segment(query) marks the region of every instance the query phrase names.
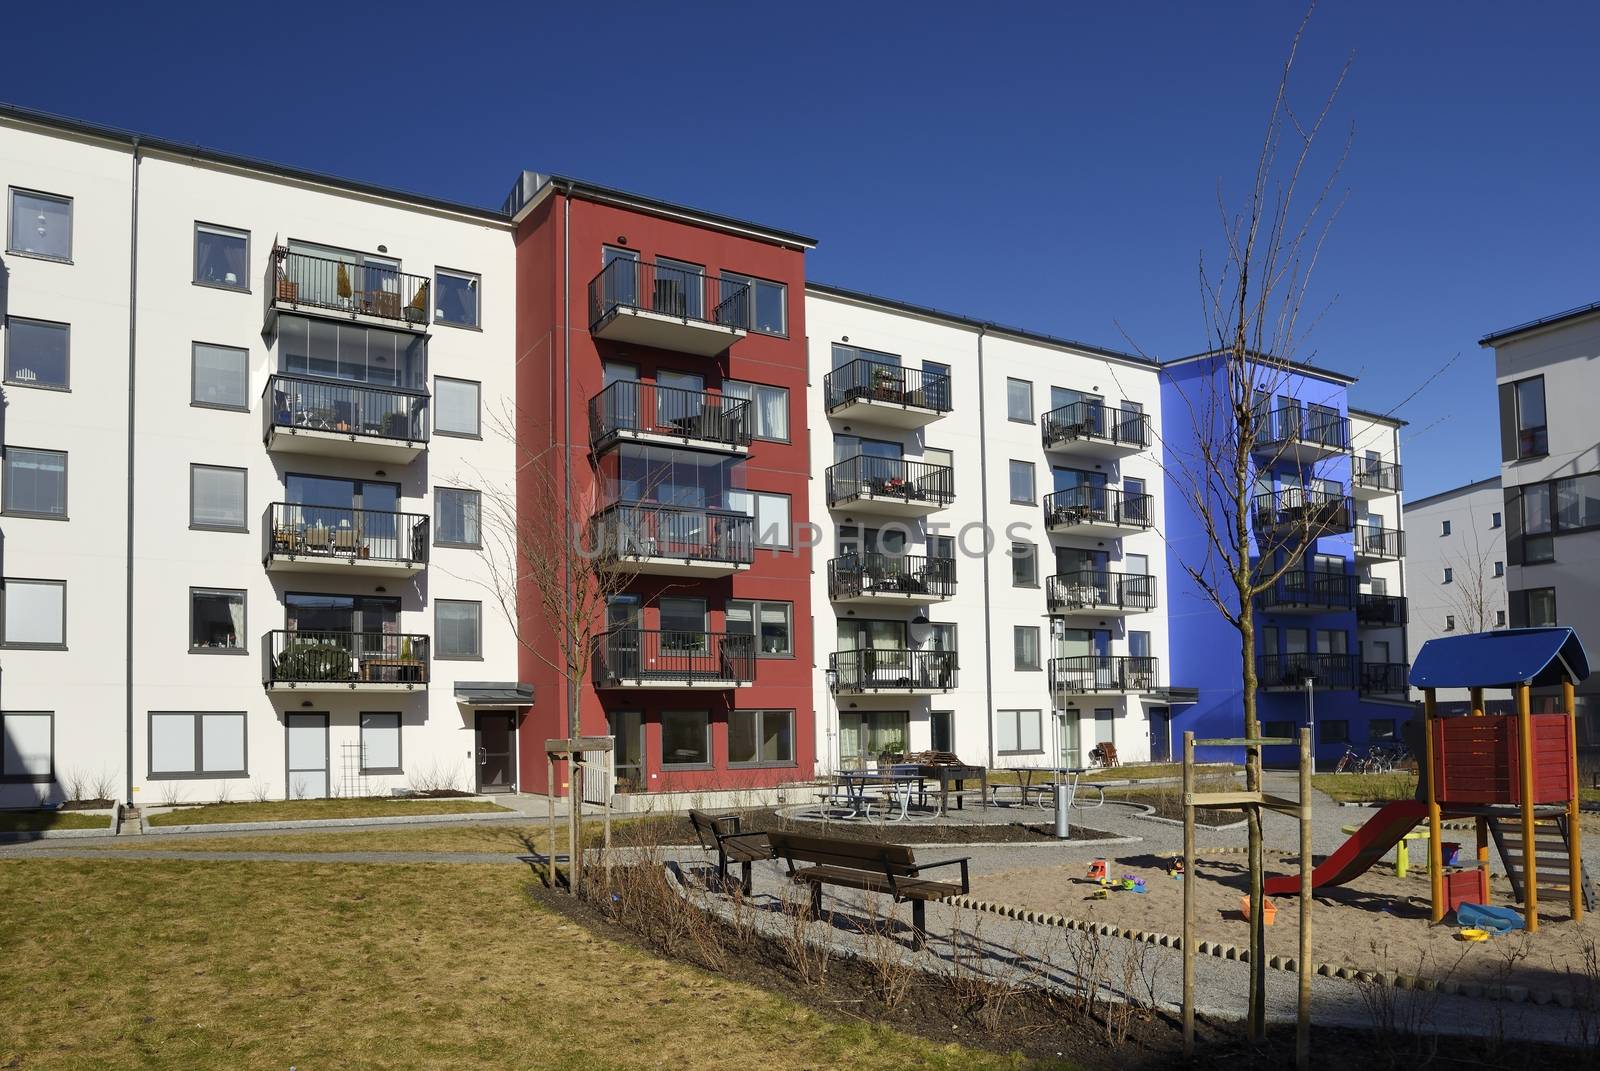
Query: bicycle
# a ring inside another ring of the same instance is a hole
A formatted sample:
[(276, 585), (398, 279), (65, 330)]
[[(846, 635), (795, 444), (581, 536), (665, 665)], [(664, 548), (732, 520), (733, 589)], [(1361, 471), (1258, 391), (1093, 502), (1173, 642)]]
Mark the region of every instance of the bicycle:
[(1352, 746), (1347, 744), (1346, 752), (1339, 758), (1334, 768), (1333, 773), (1362, 772), (1358, 769), (1353, 769), (1353, 764), (1359, 764), (1361, 761)]

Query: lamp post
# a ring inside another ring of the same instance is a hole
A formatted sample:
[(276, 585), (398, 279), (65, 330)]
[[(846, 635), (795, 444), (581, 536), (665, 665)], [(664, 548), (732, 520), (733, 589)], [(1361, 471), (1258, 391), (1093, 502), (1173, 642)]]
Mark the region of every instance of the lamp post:
[(1308, 727), (1311, 733), (1311, 764), (1314, 771), (1316, 759), (1315, 757), (1316, 743), (1314, 695), (1314, 678), (1308, 675), (1304, 681), (1306, 695)]

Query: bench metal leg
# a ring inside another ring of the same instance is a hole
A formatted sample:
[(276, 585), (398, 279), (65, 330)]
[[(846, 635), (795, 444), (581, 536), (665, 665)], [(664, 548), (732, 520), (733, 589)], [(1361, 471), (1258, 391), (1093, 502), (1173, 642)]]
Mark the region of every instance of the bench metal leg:
[(812, 884), (812, 896), (811, 900), (813, 916), (820, 919), (822, 914), (822, 888), (821, 883), (813, 881)]
[(743, 895), (749, 897), (752, 893), (752, 862), (747, 860), (742, 863), (742, 887)]
[(922, 949), (926, 942), (925, 902), (919, 899), (911, 901), (912, 909), (913, 933), (913, 947), (918, 950)]

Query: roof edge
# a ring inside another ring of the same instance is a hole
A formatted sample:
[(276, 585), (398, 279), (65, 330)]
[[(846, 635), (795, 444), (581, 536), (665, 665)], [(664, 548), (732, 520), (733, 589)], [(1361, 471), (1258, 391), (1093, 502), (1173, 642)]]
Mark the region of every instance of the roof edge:
[(1485, 489), (1490, 486), (1502, 487), (1502, 479), (1500, 475), (1493, 476), (1448, 488), (1416, 499), (1404, 501), (1402, 512), (1407, 512), (1446, 497), (1476, 490)]
[(1410, 421), (1392, 415), (1379, 413), (1352, 406), (1347, 406), (1347, 413), (1364, 419), (1384, 423), (1397, 428), (1408, 426)]
[(1477, 341), (1481, 347), (1491, 347), (1494, 343), (1571, 320), (1581, 318), (1591, 314), (1600, 313), (1600, 300), (1584, 306), (1569, 309), (1484, 335)]
[[(1250, 355), (1253, 360), (1274, 363), (1289, 369), (1347, 386), (1352, 385), (1359, 381), (1357, 377), (1301, 362), (1252, 351)], [(1217, 355), (1218, 351), (1213, 350), (1170, 359), (1163, 362), (1163, 366), (1181, 364), (1210, 358)]]

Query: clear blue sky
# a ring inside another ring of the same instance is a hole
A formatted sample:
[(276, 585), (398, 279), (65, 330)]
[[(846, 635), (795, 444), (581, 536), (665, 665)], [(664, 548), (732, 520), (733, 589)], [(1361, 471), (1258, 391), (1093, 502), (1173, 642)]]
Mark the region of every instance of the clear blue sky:
[[(557, 171), (819, 236), (811, 277), (1106, 345), (1176, 356), (1204, 344), (1195, 269), (1200, 249), (1218, 249), (1217, 185), (1237, 194), (1252, 165), (1279, 64), (1300, 11), (1296, 3), (1039, 6), (1027, 14), (1009, 5), (711, 4), (613, 1), (589, 5), (349, 4), (203, 5), (156, 20), (132, 4), (81, 17), (8, 19), (0, 99), (223, 149), (484, 205), (498, 205), (520, 168)], [(1357, 54), (1336, 118), (1357, 131), (1343, 183), (1350, 195), (1321, 266), (1314, 299), (1329, 306), (1301, 357), (1361, 376), (1354, 403), (1385, 411), (1452, 359), (1442, 377), (1403, 409), (1408, 492), (1412, 498), (1498, 471), (1491, 357), (1475, 343), (1485, 331), (1600, 298), (1597, 271), (1600, 84), (1593, 75), (1600, 14), (1593, 4), (1387, 3), (1328, 3), (1315, 16), (1296, 82), (1302, 104), (1313, 104), (1350, 51)]]

